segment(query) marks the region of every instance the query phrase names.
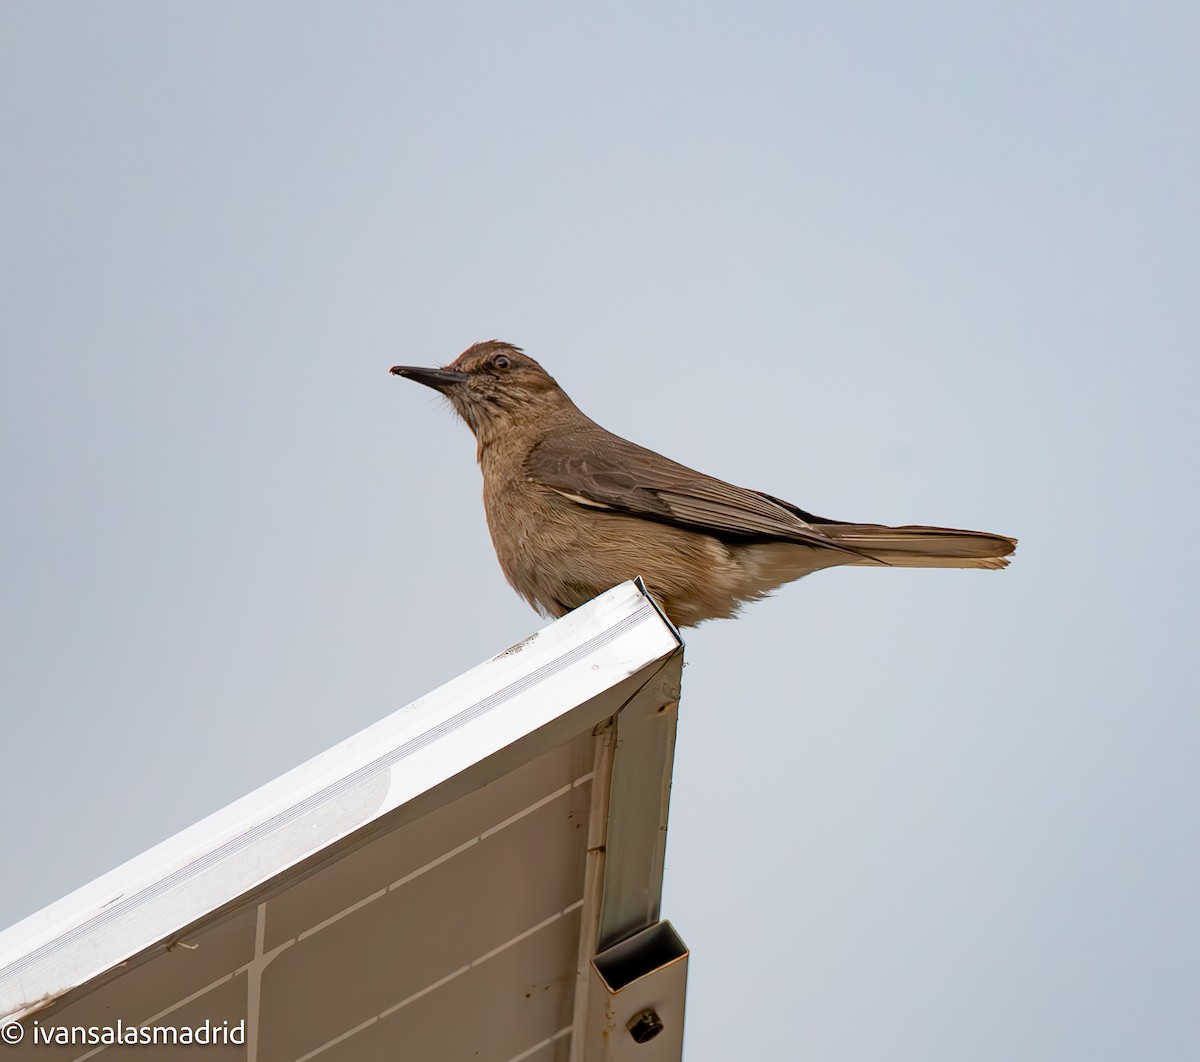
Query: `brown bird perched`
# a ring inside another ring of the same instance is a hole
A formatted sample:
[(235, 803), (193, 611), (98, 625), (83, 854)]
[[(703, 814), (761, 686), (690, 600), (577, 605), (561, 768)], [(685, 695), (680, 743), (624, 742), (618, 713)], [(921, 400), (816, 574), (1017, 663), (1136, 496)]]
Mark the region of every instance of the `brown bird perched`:
[(737, 487), (689, 468), (610, 433), (583, 414), (546, 371), (518, 347), (495, 340), (474, 344), (444, 369), (396, 366), (389, 371), (440, 391), (475, 434), (484, 483), (483, 498), (490, 532), (501, 568), (514, 589), (539, 611), (557, 618), (620, 582), (640, 575), (678, 628), (734, 615), (744, 603), (764, 597), (780, 585), (826, 567), (842, 565), (1000, 569), (1006, 566), (1017, 541), (990, 533), (921, 526), (892, 527), (825, 519), (768, 494)]

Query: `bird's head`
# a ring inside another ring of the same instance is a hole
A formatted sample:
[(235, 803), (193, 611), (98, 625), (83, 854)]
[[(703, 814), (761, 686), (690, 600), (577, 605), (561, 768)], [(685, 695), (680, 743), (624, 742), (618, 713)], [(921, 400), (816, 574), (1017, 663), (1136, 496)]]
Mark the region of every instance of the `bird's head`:
[(495, 340), (473, 344), (450, 364), (440, 369), (409, 366), (393, 366), (391, 373), (431, 387), (444, 395), (482, 443), (488, 437), (506, 427), (537, 422), (555, 410), (570, 405), (570, 401), (552, 377), (533, 359), (511, 344)]

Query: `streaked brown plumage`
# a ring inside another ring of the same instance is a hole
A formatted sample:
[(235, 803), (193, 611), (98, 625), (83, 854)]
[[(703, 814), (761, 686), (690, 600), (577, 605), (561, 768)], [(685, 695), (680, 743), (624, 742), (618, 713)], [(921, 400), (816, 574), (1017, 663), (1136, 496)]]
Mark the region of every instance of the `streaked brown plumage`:
[(487, 521), (502, 570), (513, 588), (544, 614), (560, 616), (620, 582), (640, 575), (677, 627), (734, 615), (743, 603), (763, 597), (782, 584), (828, 566), (851, 565), (1003, 569), (1017, 541), (989, 533), (920, 526), (893, 527), (828, 520), (764, 493), (740, 488), (688, 468), (608, 432), (584, 415), (539, 364), (513, 345), (493, 340), (473, 345), (443, 370), (395, 365), (390, 371), (441, 391), (476, 435)]

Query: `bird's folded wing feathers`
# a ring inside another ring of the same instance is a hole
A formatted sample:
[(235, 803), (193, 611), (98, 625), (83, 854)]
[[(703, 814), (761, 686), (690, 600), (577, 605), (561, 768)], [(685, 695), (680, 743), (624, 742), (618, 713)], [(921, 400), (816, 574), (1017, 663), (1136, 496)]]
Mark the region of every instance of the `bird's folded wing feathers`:
[(838, 544), (791, 509), (762, 494), (710, 477), (596, 427), (594, 432), (551, 435), (536, 446), (526, 460), (526, 471), (531, 479), (584, 506), (621, 512), (715, 535), (760, 539), (782, 539), (848, 552), (860, 552)]

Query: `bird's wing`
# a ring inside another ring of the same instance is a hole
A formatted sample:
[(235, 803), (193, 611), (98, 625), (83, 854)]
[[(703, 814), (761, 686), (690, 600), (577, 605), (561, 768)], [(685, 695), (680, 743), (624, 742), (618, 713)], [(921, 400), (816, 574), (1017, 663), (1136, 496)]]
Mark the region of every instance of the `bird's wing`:
[(552, 434), (535, 446), (526, 459), (526, 475), (577, 504), (590, 508), (616, 511), (722, 537), (794, 541), (857, 554), (857, 550), (840, 545), (803, 517), (812, 515), (766, 495), (732, 485), (686, 467), (595, 426), (588, 429)]

